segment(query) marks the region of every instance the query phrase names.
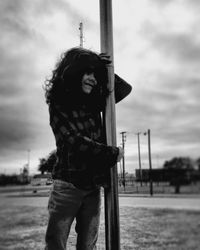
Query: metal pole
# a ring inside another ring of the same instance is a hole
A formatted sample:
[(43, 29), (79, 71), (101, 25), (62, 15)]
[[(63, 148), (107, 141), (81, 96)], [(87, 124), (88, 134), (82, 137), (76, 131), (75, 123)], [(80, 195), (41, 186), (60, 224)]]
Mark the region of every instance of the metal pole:
[(119, 162), (120, 166), (120, 187), (122, 183), (123, 186), (123, 171), (121, 161)]
[(140, 147), (140, 132), (137, 133), (138, 143), (138, 153), (139, 167), (140, 179), (141, 187), (142, 185), (142, 175), (141, 162)]
[(81, 21), (79, 25), (80, 35), (80, 47), (83, 47), (83, 24)]
[(27, 150), (28, 154), (28, 158), (27, 165), (27, 171), (29, 177), (30, 165), (30, 149)]
[[(113, 37), (112, 14), (112, 0), (100, 0), (100, 21), (101, 43), (101, 52), (106, 53), (110, 56), (112, 63), (108, 65), (108, 86), (110, 91), (112, 91), (108, 98), (104, 114), (104, 119), (105, 123), (107, 144), (116, 146), (116, 128), (115, 105), (115, 101), (113, 89), (114, 89), (114, 76), (113, 53)], [(119, 214), (118, 187), (117, 165), (111, 169), (110, 174), (110, 187), (104, 189), (105, 199), (105, 210), (106, 244), (106, 250), (120, 250), (120, 237)]]
[[(122, 178), (123, 182), (122, 183), (124, 187), (124, 192), (126, 188), (125, 189), (126, 184), (125, 177), (125, 157), (124, 155), (122, 159), (122, 163), (123, 173), (122, 171), (123, 180)], [(124, 151), (125, 148), (125, 144), (126, 132), (122, 132), (120, 133), (122, 136), (122, 145)]]
[(148, 129), (148, 149), (149, 163), (149, 174), (150, 188), (150, 194), (152, 197), (153, 193), (153, 189), (152, 174), (152, 169), (151, 154), (151, 144), (150, 133), (150, 129)]

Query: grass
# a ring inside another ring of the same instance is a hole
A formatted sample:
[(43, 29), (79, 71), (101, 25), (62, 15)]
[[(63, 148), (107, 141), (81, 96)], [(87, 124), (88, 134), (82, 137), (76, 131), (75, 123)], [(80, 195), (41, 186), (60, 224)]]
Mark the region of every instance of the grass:
[[(199, 243), (200, 229), (200, 211), (173, 210), (167, 209), (156, 209), (140, 208), (122, 207), (120, 210), (121, 245), (122, 250), (182, 250), (195, 250), (200, 249)], [(1, 205), (0, 210), (0, 250), (40, 250), (44, 249), (44, 239), (48, 216), (46, 208), (41, 207), (17, 206), (8, 207), (7, 205)], [(101, 223), (97, 250), (103, 250), (105, 242), (104, 235), (104, 216), (102, 210)], [(75, 249), (75, 239), (76, 237), (73, 225), (69, 240), (68, 249)]]

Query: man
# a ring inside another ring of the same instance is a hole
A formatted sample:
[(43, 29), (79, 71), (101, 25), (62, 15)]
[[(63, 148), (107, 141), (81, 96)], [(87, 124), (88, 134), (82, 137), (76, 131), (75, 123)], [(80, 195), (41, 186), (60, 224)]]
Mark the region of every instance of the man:
[[(53, 183), (53, 187), (50, 195), (48, 207), (49, 211), (49, 220), (46, 235), (46, 250), (62, 250), (66, 249), (66, 244), (73, 220), (76, 219), (77, 242), (76, 247), (77, 250), (89, 250), (95, 249), (98, 234), (100, 211), (100, 186), (109, 184), (106, 179), (109, 175), (110, 168), (114, 166), (123, 156), (123, 149), (119, 147), (109, 146), (105, 145), (105, 136), (102, 124), (102, 118), (101, 113), (105, 106), (107, 96), (109, 95), (106, 64), (110, 62), (105, 55), (99, 55), (91, 51), (79, 47), (73, 48), (66, 52), (57, 64), (50, 80), (46, 81), (45, 87), (46, 93), (46, 100), (49, 106), (50, 122), (55, 137), (57, 149), (57, 160), (52, 173)], [(117, 81), (119, 86), (120, 77), (116, 76)]]

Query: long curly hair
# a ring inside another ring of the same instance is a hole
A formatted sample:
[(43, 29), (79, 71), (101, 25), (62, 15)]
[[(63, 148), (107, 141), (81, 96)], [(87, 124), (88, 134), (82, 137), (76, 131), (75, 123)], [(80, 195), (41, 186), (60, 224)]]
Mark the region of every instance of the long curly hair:
[[(105, 100), (109, 93), (107, 86), (108, 78), (107, 69), (105, 63), (103, 62), (98, 54), (90, 50), (78, 47), (74, 47), (67, 51), (62, 54), (60, 59), (57, 63), (54, 70), (52, 72), (52, 77), (46, 80), (44, 84), (45, 94), (47, 104), (57, 104), (62, 105), (69, 108), (75, 105), (79, 105), (84, 103), (101, 110), (105, 105)], [(89, 95), (83, 93), (81, 84), (81, 80), (83, 76), (86, 72), (93, 72), (97, 81), (97, 84)]]

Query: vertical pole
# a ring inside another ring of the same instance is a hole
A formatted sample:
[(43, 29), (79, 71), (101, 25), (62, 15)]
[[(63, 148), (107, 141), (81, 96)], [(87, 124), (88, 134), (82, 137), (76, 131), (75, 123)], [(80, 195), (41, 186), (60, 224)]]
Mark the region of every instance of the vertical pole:
[(27, 150), (28, 154), (28, 158), (27, 165), (27, 171), (29, 177), (30, 165), (30, 149)]
[(120, 187), (122, 183), (123, 186), (123, 171), (121, 161), (119, 162), (120, 166)]
[(152, 176), (152, 169), (151, 154), (151, 144), (150, 133), (150, 129), (148, 129), (148, 148), (149, 162), (149, 171), (150, 185), (150, 194), (152, 197), (153, 193), (153, 189)]
[(80, 35), (80, 47), (83, 47), (83, 24), (81, 21), (79, 25)]
[(140, 179), (141, 185), (142, 187), (142, 175), (141, 162), (140, 147), (140, 132), (137, 133), (138, 143), (138, 153), (139, 167)]
[[(116, 145), (116, 128), (115, 105), (115, 101), (113, 89), (114, 89), (114, 76), (113, 53), (113, 36), (112, 13), (112, 0), (100, 0), (100, 22), (101, 44), (101, 52), (106, 53), (110, 56), (112, 63), (108, 65), (108, 87), (111, 92), (108, 98), (104, 114), (104, 120), (106, 132), (107, 145)], [(111, 169), (110, 174), (110, 187), (104, 189), (105, 199), (105, 216), (106, 238), (106, 250), (120, 250), (120, 238), (119, 215), (118, 187), (117, 170), (116, 166)]]
[[(122, 178), (123, 182), (122, 183), (124, 187), (124, 192), (126, 188), (125, 189), (126, 184), (125, 177), (125, 157), (124, 155), (122, 159), (122, 163), (123, 173), (122, 171), (123, 180)], [(122, 138), (122, 145), (124, 151), (125, 148), (125, 136), (126, 132), (121, 132)]]

